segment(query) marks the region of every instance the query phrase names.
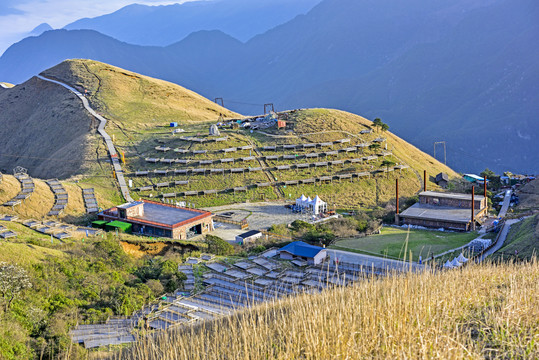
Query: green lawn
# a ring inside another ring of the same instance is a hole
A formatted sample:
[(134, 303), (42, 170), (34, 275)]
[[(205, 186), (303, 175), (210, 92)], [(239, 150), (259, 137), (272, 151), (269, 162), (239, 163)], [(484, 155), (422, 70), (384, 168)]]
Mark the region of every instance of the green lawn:
[(361, 238), (348, 239), (337, 241), (334, 246), (343, 249), (357, 250), (372, 254), (377, 254), (384, 255), (395, 258), (404, 258), (406, 247), (407, 251), (406, 257), (409, 258), (409, 252), (412, 251), (412, 258), (417, 261), (420, 255), (425, 259), (432, 251), (435, 255), (445, 251), (459, 247), (464, 245), (477, 237), (477, 233), (461, 233), (420, 230), (410, 229), (408, 241), (406, 246), (407, 229), (384, 227), (379, 234)]

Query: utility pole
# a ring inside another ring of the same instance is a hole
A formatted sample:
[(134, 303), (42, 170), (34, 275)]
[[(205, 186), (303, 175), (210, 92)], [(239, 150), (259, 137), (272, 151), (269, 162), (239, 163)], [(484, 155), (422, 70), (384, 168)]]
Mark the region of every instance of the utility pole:
[(446, 166), (446, 142), (444, 141), (437, 141), (439, 142), (434, 142), (434, 157), (436, 160), (436, 145), (439, 144), (443, 144), (444, 154), (444, 163)]
[(472, 186), (472, 190), (471, 207), (471, 231), (475, 231), (475, 214), (474, 203), (475, 199), (474, 198), (475, 186)]
[(220, 103), (221, 106), (224, 107), (224, 102), (223, 98), (215, 98), (214, 102), (218, 104)]
[(268, 112), (267, 109), (272, 109), (269, 111), (274, 112), (274, 104), (272, 103), (266, 103), (268, 104), (264, 104), (264, 114), (265, 116)]

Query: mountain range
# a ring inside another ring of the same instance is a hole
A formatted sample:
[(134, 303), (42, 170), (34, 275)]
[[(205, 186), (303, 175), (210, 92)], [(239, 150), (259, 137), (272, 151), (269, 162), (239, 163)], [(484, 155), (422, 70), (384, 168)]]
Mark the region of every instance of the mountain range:
[(202, 30), (220, 30), (242, 41), (246, 41), (253, 37), (308, 11), (321, 0), (258, 0), (254, 1), (238, 0), (212, 0), (210, 1), (196, 1), (177, 4), (158, 6), (151, 6), (136, 4), (128, 5), (113, 13), (93, 18), (83, 18), (67, 25), (63, 29), (72, 30), (88, 29), (98, 31), (121, 41), (139, 45), (149, 45), (166, 46), (181, 40), (191, 33)]
[[(535, 0), (428, 1), (412, 0), (405, 2), (394, 0), (324, 0), (308, 12), (244, 42), (219, 30), (198, 30), (179, 41), (167, 46), (145, 46), (129, 44), (92, 30), (54, 30), (24, 40), (10, 47), (0, 59), (0, 80), (18, 83), (68, 58), (89, 58), (183, 85), (211, 98), (222, 97), (228, 108), (243, 113), (261, 113), (265, 103), (274, 103), (277, 109), (309, 107), (333, 107), (372, 117), (380, 117), (398, 134), (424, 150), (431, 152), (435, 141), (446, 141), (448, 164), (463, 172), (478, 172), (487, 167), (498, 171), (537, 172), (539, 147), (539, 47), (535, 41), (539, 36), (539, 7)], [(102, 32), (99, 22), (93, 19), (94, 28)]]

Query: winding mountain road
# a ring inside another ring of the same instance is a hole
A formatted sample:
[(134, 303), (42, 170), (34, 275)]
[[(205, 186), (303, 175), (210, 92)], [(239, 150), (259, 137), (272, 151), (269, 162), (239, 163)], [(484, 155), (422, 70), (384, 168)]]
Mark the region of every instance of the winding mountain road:
[(122, 194), (125, 200), (129, 202), (134, 201), (130, 195), (128, 187), (125, 181), (124, 174), (119, 161), (118, 155), (111, 138), (105, 130), (107, 120), (91, 108), (88, 101), (84, 95), (72, 87), (59, 81), (50, 79), (37, 74), (38, 78), (42, 80), (57, 84), (67, 89), (76, 95), (82, 102), (84, 107), (89, 113), (100, 121), (98, 128), (98, 132), (103, 138), (106, 144), (119, 185)]
[(506, 215), (510, 205), (512, 192), (511, 190), (506, 190), (502, 207), (499, 213), (498, 217), (502, 218)]
[(477, 260), (477, 262), (480, 262), (484, 260), (489, 256), (493, 254), (503, 247), (504, 244), (508, 234), (512, 225), (519, 222), (521, 220), (519, 219), (510, 219), (512, 220), (507, 220), (500, 231), (500, 233), (497, 238), (497, 240), (493, 247), (488, 250), (480, 256)]

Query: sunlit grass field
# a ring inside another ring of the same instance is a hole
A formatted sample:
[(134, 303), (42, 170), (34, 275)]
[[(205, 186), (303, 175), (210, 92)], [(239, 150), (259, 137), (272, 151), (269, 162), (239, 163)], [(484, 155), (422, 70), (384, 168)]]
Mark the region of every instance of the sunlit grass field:
[(389, 277), (360, 282), (353, 286), (331, 289), (315, 295), (306, 294), (273, 303), (267, 303), (227, 318), (193, 327), (180, 328), (175, 331), (156, 333), (130, 348), (125, 348), (110, 358), (117, 359), (248, 359), (535, 359), (539, 357), (539, 265), (535, 261), (521, 264), (489, 264), (468, 266), (463, 269), (433, 273), (428, 272)]
[(436, 255), (446, 251), (460, 247), (467, 244), (478, 236), (476, 232), (465, 233), (455, 232), (445, 232), (425, 230), (410, 229), (408, 241), (406, 242), (408, 230), (400, 228), (385, 227), (381, 229), (381, 234), (376, 234), (361, 238), (340, 240), (335, 243), (335, 247), (344, 250), (357, 250), (400, 259), (404, 258), (409, 259), (411, 251), (413, 261), (417, 261), (421, 255), (424, 260), (432, 253)]

